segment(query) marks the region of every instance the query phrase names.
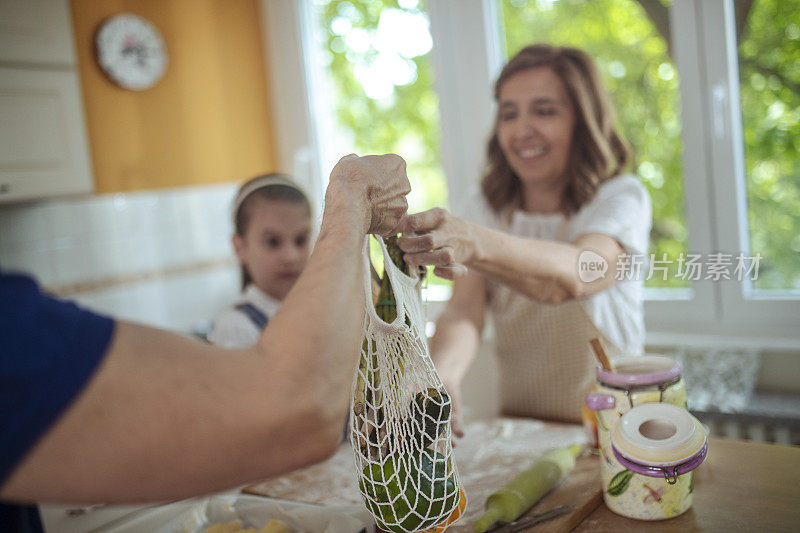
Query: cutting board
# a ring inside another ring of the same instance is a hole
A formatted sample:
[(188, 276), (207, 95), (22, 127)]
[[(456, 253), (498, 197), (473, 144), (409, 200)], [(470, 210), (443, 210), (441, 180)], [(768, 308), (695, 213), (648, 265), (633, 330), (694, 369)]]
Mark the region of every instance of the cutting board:
[[(579, 426), (547, 423), (534, 420), (504, 418), (468, 423), (465, 428), (465, 437), (457, 441), (454, 452), (457, 466), (468, 500), (468, 505), (463, 518), (447, 531), (455, 533), (473, 532), (472, 524), (482, 514), (485, 499), (521, 471), (529, 467), (550, 448), (585, 442), (585, 435)], [(287, 475), (253, 484), (242, 489), (245, 493), (302, 502), (329, 505), (363, 504), (357, 485), (357, 478), (352, 449), (346, 444), (341, 446), (333, 456), (324, 462), (299, 470)], [(531, 509), (528, 514), (537, 514), (562, 505), (574, 505), (572, 512), (537, 526), (536, 531), (569, 531), (599, 505), (602, 499), (599, 478), (599, 463), (597, 457), (587, 456), (578, 458), (576, 467), (569, 477)]]

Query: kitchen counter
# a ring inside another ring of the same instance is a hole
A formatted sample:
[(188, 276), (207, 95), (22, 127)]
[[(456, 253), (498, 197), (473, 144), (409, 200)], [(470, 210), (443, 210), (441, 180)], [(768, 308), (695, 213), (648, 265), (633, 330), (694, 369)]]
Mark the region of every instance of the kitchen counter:
[[(664, 521), (650, 522), (630, 519), (614, 514), (603, 504), (599, 480), (599, 456), (581, 456), (570, 476), (524, 515), (531, 516), (567, 504), (576, 506), (572, 512), (530, 529), (534, 531), (618, 532), (623, 531), (686, 532), (701, 531), (798, 531), (800, 515), (800, 447), (711, 438), (707, 460), (696, 470), (693, 507), (681, 516)], [(457, 463), (469, 501), (464, 519), (449, 530), (453, 533), (472, 532), (472, 523), (481, 514), (485, 498), (518, 472), (527, 467), (547, 449), (584, 440), (580, 427), (514, 419), (502, 419), (469, 424), (465, 436), (455, 449)], [(326, 504), (328, 499), (337, 504), (359, 501), (354, 472), (346, 473), (352, 461), (352, 452), (345, 446), (329, 461), (280, 478), (249, 486), (244, 492), (284, 498)]]

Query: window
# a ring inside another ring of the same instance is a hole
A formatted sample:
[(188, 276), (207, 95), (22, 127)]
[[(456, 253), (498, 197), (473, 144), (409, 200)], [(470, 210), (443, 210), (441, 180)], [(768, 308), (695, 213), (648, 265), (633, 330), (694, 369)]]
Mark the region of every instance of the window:
[(322, 141), (324, 153), (330, 154), (327, 168), (331, 168), (340, 156), (353, 151), (360, 154), (399, 153), (406, 159), (412, 192), (409, 198), (410, 210), (414, 212), (437, 206), (447, 206), (447, 187), (439, 159), (439, 125), (438, 98), (434, 90), (430, 54), (433, 44), (424, 3), (416, 0), (315, 0), (313, 4), (317, 30), (318, 63), (326, 90), (317, 95), (323, 100), (321, 108), (328, 116), (330, 130)]
[[(341, 155), (353, 152), (364, 154), (399, 153), (405, 158), (412, 191), (408, 198), (410, 212), (418, 212), (437, 206), (448, 206), (447, 188), (439, 157), (440, 150), (438, 97), (433, 88), (433, 77), (430, 55), (433, 44), (424, 2), (415, 0), (314, 0), (313, 15), (316, 33), (316, 54), (321, 83), (325, 89), (317, 92), (318, 108), (325, 116), (321, 121), (325, 128), (320, 145), (324, 168), (331, 168)], [(372, 241), (371, 252), (373, 262), (381, 271), (383, 260), (376, 243)], [(431, 275), (432, 285), (447, 286), (450, 282)]]
[[(647, 279), (648, 298), (657, 297), (647, 304), (648, 328), (704, 333), (713, 330), (739, 334), (763, 334), (768, 329), (787, 335), (797, 325), (800, 266), (800, 74), (796, 67), (800, 59), (800, 0), (748, 0), (705, 2), (701, 0), (497, 0), (502, 38), (509, 56), (528, 43), (542, 41), (584, 48), (594, 57), (616, 102), (621, 129), (636, 151), (635, 170), (650, 191), (653, 202), (652, 258), (668, 258), (668, 280)], [(702, 264), (688, 292), (653, 289), (690, 287), (677, 272), (682, 257), (697, 256)]]
[[(288, 159), (304, 149), (324, 153), (326, 145), (337, 158), (348, 151), (398, 152), (407, 158), (415, 194), (410, 200), (413, 211), (444, 204), (457, 211), (479, 180), (485, 157), (485, 144), (494, 116), (491, 85), (509, 54), (532, 41), (549, 41), (582, 47), (594, 56), (616, 101), (620, 125), (636, 152), (634, 169), (649, 189), (655, 210), (650, 253), (674, 260), (685, 254), (701, 254), (705, 269), (716, 254), (733, 256), (725, 277), (681, 279), (674, 264), (666, 281), (652, 278), (646, 286), (660, 296), (645, 303), (648, 333), (756, 336), (784, 347), (800, 339), (800, 115), (800, 0), (306, 0), (290, 2), (264, 1), (266, 35), (272, 45), (273, 78), (280, 79), (277, 122), (291, 132), (283, 152)], [(735, 279), (735, 254), (761, 255), (756, 279)], [(284, 45), (288, 39), (303, 43), (299, 60)], [(326, 101), (331, 119), (319, 115), (318, 101)], [(406, 24), (399, 39), (389, 28), (396, 23)], [(393, 65), (391, 76), (377, 75), (382, 64)], [(323, 161), (319, 174), (327, 177), (332, 159)], [(296, 76), (289, 66), (303, 63), (302, 75)], [(307, 107), (300, 106), (297, 94), (307, 98)]]
[[(753, 66), (747, 66), (749, 54), (757, 54), (759, 62), (797, 53), (790, 14), (800, 6), (798, 0), (783, 1), (757, 0), (736, 4), (731, 0), (708, 2), (700, 0), (675, 0), (671, 12), (674, 52), (681, 79), (681, 95), (683, 101), (685, 180), (690, 248), (729, 259), (739, 256), (754, 258), (759, 268), (742, 277), (729, 270), (730, 277), (694, 284), (699, 294), (688, 306), (661, 309), (658, 318), (670, 322), (672, 329), (682, 324), (682, 331), (726, 333), (732, 335), (755, 335), (765, 338), (796, 338), (800, 303), (792, 287), (800, 270), (794, 232), (787, 238), (786, 224), (797, 228), (796, 198), (797, 194), (797, 149), (793, 155), (782, 152), (788, 141), (796, 147), (798, 130), (777, 121), (783, 100), (797, 98), (784, 88), (776, 94), (750, 92), (762, 90), (758, 78), (753, 88)], [(779, 161), (793, 161), (776, 171), (759, 175), (758, 164), (763, 160), (768, 167)], [(786, 80), (793, 80), (792, 60), (784, 68), (779, 60), (769, 65), (787, 73)], [(775, 115), (758, 116), (765, 104), (774, 110)], [(769, 175), (772, 181), (765, 187), (758, 181)], [(786, 7), (785, 18), (775, 9)], [(765, 265), (771, 276), (762, 279)], [(774, 90), (774, 81), (763, 88)], [(756, 31), (749, 35), (747, 26)]]
[(762, 255), (758, 279), (752, 284), (753, 296), (765, 297), (788, 292), (800, 293), (800, 0), (738, 0), (735, 5), (746, 187), (748, 241), (750, 253)]

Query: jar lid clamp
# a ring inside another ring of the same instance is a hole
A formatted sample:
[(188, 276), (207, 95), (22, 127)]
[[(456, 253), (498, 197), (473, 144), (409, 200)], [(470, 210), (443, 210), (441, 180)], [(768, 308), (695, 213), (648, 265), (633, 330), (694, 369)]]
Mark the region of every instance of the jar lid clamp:
[(626, 413), (614, 427), (610, 437), (613, 454), (619, 463), (630, 471), (651, 477), (664, 477), (668, 484), (676, 484), (678, 476), (693, 470), (703, 462), (707, 453), (707, 434), (700, 422), (687, 411), (674, 405), (659, 403), (651, 403), (635, 407)]

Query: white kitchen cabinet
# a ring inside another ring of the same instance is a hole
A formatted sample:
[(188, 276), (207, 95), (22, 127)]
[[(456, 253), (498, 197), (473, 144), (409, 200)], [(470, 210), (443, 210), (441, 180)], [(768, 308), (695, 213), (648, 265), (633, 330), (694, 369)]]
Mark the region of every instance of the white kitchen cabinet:
[(68, 0), (0, 0), (0, 62), (14, 62), (58, 65), (74, 67), (76, 63)]
[(77, 73), (73, 71), (0, 68), (0, 202), (15, 201), (91, 191), (93, 188)]
[(54, 197), (69, 194), (92, 192), (93, 184), (81, 94), (76, 65), (68, 0), (0, 0), (0, 203)]

